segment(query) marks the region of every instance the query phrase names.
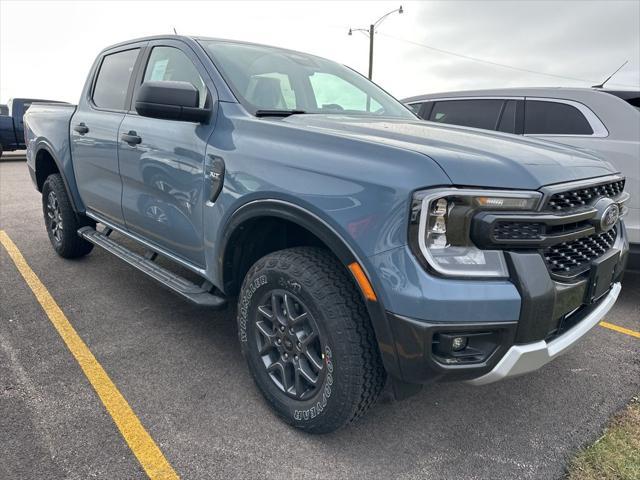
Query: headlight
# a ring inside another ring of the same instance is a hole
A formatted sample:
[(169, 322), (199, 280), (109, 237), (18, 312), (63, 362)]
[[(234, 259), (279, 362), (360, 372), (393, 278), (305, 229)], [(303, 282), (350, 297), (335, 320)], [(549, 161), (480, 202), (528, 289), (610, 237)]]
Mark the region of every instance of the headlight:
[(536, 210), (543, 195), (538, 192), (473, 190), (449, 188), (414, 193), (410, 223), (410, 241), (415, 252), (417, 246), (421, 255), (434, 270), (442, 275), (462, 277), (508, 277), (508, 271), (503, 253), (498, 250), (480, 250), (470, 240), (471, 221), (475, 213), (481, 210), (499, 210), (503, 211)]

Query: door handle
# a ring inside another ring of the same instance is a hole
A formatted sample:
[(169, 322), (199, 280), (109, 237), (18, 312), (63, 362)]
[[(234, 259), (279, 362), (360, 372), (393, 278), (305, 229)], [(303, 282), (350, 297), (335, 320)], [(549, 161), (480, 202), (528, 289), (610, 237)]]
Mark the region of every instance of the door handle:
[(74, 131), (75, 131), (81, 135), (83, 135), (89, 132), (89, 128), (83, 123), (79, 123), (81, 124), (76, 125), (73, 127)]
[(140, 144), (142, 141), (142, 137), (138, 136), (136, 132), (131, 130), (127, 133), (121, 135), (121, 139), (125, 142), (132, 146), (135, 145)]

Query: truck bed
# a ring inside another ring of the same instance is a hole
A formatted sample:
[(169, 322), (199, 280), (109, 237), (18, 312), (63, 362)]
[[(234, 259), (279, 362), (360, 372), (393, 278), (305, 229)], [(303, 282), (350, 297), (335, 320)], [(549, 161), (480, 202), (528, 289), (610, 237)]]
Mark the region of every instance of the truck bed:
[(76, 110), (76, 105), (69, 104), (37, 102), (32, 104), (24, 116), (25, 134), (27, 142), (27, 163), (31, 171), (35, 173), (37, 159), (34, 154), (42, 148), (49, 152), (56, 161), (57, 166), (67, 183), (67, 188), (73, 197), (72, 199), (76, 205), (81, 205), (81, 201), (77, 194), (71, 156), (70, 139), (70, 122)]

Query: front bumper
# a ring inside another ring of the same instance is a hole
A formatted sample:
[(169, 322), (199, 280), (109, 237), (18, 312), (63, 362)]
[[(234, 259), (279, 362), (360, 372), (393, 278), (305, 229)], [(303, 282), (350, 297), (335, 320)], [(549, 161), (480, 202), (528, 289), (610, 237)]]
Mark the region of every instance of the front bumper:
[[(590, 330), (609, 310), (616, 300), (628, 255), (628, 244), (623, 223), (619, 225), (620, 233), (611, 253), (620, 252), (613, 276), (613, 284), (607, 293), (594, 302), (590, 301), (589, 276), (570, 282), (562, 282), (552, 279), (542, 256), (535, 252), (506, 252), (511, 278), (505, 282), (493, 281), (442, 279), (429, 274), (414, 264), (411, 257), (399, 251), (388, 252), (375, 258), (374, 264), (378, 272), (382, 272), (384, 303), (387, 307), (387, 322), (392, 333), (394, 351), (399, 371), (392, 376), (397, 380), (411, 384), (423, 384), (438, 381), (468, 381), (475, 384), (489, 383), (507, 377), (536, 370), (568, 349)], [(486, 335), (491, 332), (491, 348), (486, 349), (486, 355), (475, 361), (462, 364), (448, 361), (437, 354), (436, 345), (442, 335)]]
[(543, 340), (528, 344), (511, 346), (491, 371), (467, 382), (476, 385), (485, 385), (502, 379), (535, 371), (565, 352), (573, 346), (607, 314), (614, 304), (621, 290), (621, 283), (615, 283), (607, 295), (583, 319), (567, 332), (549, 342)]

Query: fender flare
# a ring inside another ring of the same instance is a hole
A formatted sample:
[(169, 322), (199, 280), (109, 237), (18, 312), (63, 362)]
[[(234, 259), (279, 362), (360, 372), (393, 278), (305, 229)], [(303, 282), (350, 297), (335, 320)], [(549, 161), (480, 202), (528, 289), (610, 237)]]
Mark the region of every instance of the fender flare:
[(33, 166), (34, 172), (37, 177), (37, 159), (40, 152), (44, 150), (49, 154), (53, 161), (63, 181), (66, 193), (74, 212), (79, 213), (79, 211), (72, 193), (62, 166), (56, 155), (53, 153), (53, 149), (45, 142), (41, 141), (36, 147), (34, 155)]
[[(313, 213), (306, 209), (295, 204), (286, 201), (273, 199), (256, 200), (245, 203), (232, 213), (225, 225), (220, 245), (220, 251), (225, 252), (229, 241), (236, 228), (246, 221), (257, 217), (275, 217), (290, 221), (306, 229), (323, 241), (345, 266), (354, 261), (359, 261), (358, 256), (353, 250), (329, 224)], [(219, 260), (219, 267), (222, 268), (224, 259), (220, 255)]]
[[(358, 262), (371, 282), (372, 277), (361, 257), (341, 236), (335, 229), (324, 220), (309, 210), (287, 201), (272, 199), (250, 201), (242, 205), (232, 213), (224, 226), (219, 245), (218, 266), (219, 272), (224, 276), (224, 256), (232, 236), (236, 229), (247, 220), (260, 217), (275, 217), (290, 221), (309, 231), (321, 240), (346, 268), (351, 262)], [(356, 282), (356, 286), (360, 293), (370, 318), (374, 331), (383, 363), (387, 372), (396, 377), (400, 377), (400, 371), (397, 352), (393, 335), (386, 311), (378, 295), (378, 301), (372, 301), (365, 298)], [(223, 276), (221, 284), (224, 285), (225, 280)]]

